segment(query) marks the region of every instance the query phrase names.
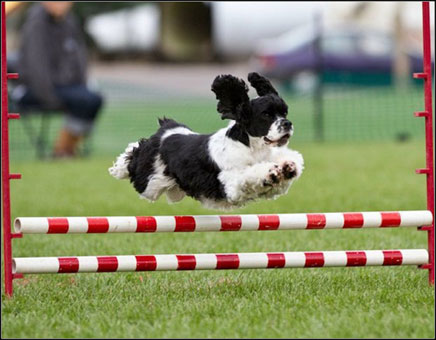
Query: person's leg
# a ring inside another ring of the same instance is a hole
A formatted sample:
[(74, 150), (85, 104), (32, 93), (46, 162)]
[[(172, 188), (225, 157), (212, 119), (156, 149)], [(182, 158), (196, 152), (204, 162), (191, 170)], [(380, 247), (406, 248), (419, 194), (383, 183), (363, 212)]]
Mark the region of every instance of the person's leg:
[(11, 96), (12, 100), (16, 102), (20, 107), (31, 108), (35, 107), (42, 108), (43, 108), (43, 105), (36, 97), (26, 86), (22, 85), (18, 85), (13, 91)]
[(84, 126), (92, 125), (97, 116), (102, 104), (102, 96), (99, 94), (90, 90), (84, 84), (82, 85), (58, 86), (55, 88), (56, 94), (62, 102), (70, 115), (78, 121), (85, 121)]
[(66, 109), (66, 114), (64, 126), (60, 132), (59, 136), (55, 144), (54, 151), (54, 156), (73, 156), (76, 152), (77, 147), (80, 141), (91, 133), (97, 116), (102, 105), (102, 97), (98, 94), (89, 90), (85, 85), (75, 85), (71, 86), (60, 86), (56, 87), (56, 93), (62, 102)]

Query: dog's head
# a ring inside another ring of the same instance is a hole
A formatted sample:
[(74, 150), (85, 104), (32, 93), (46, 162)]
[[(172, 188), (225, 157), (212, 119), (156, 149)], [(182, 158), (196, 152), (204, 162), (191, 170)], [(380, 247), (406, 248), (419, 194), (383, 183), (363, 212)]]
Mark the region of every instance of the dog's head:
[(215, 93), (218, 100), (217, 109), (223, 119), (231, 119), (241, 126), (249, 136), (263, 138), (264, 142), (272, 146), (281, 146), (286, 144), (293, 132), (292, 123), (286, 118), (288, 111), (288, 107), (268, 80), (257, 73), (252, 72), (248, 76), (248, 80), (253, 88), (257, 91), (258, 97), (254, 99), (250, 100), (248, 96), (248, 88), (244, 81), (231, 75), (221, 75), (216, 77), (212, 85), (212, 91)]

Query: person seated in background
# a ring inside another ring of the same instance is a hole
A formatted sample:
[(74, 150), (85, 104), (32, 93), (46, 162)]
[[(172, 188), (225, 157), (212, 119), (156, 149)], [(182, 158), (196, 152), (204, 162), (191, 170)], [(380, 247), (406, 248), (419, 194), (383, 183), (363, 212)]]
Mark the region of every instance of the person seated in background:
[(27, 106), (36, 105), (48, 110), (61, 110), (65, 112), (65, 121), (54, 144), (53, 157), (73, 157), (77, 155), (77, 149), (81, 141), (92, 132), (98, 114), (102, 106), (102, 96), (88, 88), (86, 83), (87, 63), (87, 51), (83, 35), (76, 19), (71, 10), (73, 2), (42, 2), (32, 6), (29, 10), (22, 31), (22, 39), (18, 57), (18, 69), (23, 86), (23, 92), (18, 103)]

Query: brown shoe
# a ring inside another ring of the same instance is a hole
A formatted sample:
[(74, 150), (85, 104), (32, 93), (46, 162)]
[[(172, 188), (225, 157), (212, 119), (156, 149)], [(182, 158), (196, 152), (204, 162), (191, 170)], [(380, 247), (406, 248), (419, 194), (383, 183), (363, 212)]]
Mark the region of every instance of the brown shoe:
[(53, 154), (53, 158), (72, 158), (77, 156), (77, 149), (78, 145), (82, 138), (82, 136), (78, 136), (73, 134), (64, 128), (60, 130), (60, 131), (57, 139), (54, 146)]

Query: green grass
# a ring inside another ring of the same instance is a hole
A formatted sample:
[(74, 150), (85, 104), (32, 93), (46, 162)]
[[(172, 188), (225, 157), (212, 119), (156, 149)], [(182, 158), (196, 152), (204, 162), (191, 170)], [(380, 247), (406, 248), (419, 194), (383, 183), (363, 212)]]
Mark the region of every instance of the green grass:
[[(14, 299), (2, 298), (2, 338), (40, 338), (137, 338), (326, 338), (335, 337), (358, 338), (430, 338), (434, 336), (434, 289), (428, 286), (427, 272), (413, 266), (381, 268), (342, 268), (134, 273), (54, 275), (26, 275), (24, 279), (15, 281)], [(424, 165), (423, 143), (416, 141), (404, 143), (382, 142), (337, 144), (320, 144), (302, 143), (297, 140), (292, 146), (303, 153), (306, 163), (306, 170), (287, 195), (273, 201), (260, 201), (231, 213), (261, 213), (397, 210), (425, 209), (425, 177), (414, 175), (414, 169)], [(411, 229), (282, 231), (272, 232), (81, 235), (28, 235), (14, 242), (14, 256), (112, 255), (273, 251), (426, 248), (426, 233)], [(23, 173), (23, 179), (12, 183), (13, 216), (144, 215), (213, 214), (217, 212), (202, 208), (196, 201), (185, 199), (180, 204), (168, 205), (164, 198), (153, 204), (140, 200), (128, 181), (116, 181), (106, 173), (117, 152), (113, 157), (53, 162), (13, 162), (12, 171)]]

